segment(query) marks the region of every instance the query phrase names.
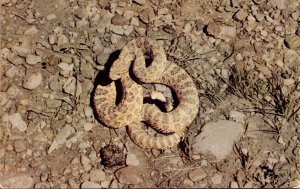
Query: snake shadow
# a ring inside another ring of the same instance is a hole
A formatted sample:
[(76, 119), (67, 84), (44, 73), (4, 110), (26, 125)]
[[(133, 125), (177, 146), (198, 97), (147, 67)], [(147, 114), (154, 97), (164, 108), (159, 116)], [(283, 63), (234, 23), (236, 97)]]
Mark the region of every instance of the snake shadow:
[[(99, 71), (98, 74), (97, 74), (93, 84), (93, 89), (90, 96), (90, 104), (93, 110), (93, 114), (96, 115), (96, 110), (95, 105), (93, 101), (93, 98), (95, 94), (96, 87), (99, 85), (106, 86), (113, 82), (109, 77), (109, 71), (114, 61), (118, 59), (120, 53), (120, 49), (116, 51), (112, 52), (109, 57), (104, 66), (104, 69)], [(117, 105), (119, 101), (120, 102), (122, 95), (121, 84), (120, 80), (116, 80), (118, 81), (115, 81), (116, 85), (116, 89), (117, 95), (116, 99), (116, 103)], [(95, 115), (96, 120), (101, 123), (103, 122), (96, 116)]]

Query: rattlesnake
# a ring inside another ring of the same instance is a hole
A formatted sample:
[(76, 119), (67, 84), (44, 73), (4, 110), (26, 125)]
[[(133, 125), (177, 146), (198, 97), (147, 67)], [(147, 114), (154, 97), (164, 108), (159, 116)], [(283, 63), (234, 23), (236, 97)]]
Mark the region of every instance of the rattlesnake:
[[(139, 38), (128, 43), (122, 50), (118, 58), (113, 64), (109, 72), (110, 79), (115, 80), (120, 79), (123, 93), (121, 101), (118, 105), (115, 105), (116, 93), (113, 82), (107, 86), (98, 85), (95, 91), (94, 98), (94, 103), (97, 115), (102, 122), (106, 125), (113, 128), (119, 128), (128, 125), (127, 129), (129, 136), (138, 146), (145, 148), (150, 148), (165, 149), (178, 144), (187, 126), (189, 126), (195, 117), (198, 111), (199, 102), (197, 90), (192, 80), (185, 70), (181, 68), (174, 63), (168, 62), (163, 48), (155, 42), (151, 40), (143, 38)], [(142, 83), (159, 83), (167, 85), (177, 94), (178, 104), (172, 111), (166, 112), (162, 112), (155, 104), (143, 104)], [(142, 121), (157, 131), (166, 135), (160, 137), (150, 136), (142, 127)], [(150, 66), (146, 61), (150, 59)]]

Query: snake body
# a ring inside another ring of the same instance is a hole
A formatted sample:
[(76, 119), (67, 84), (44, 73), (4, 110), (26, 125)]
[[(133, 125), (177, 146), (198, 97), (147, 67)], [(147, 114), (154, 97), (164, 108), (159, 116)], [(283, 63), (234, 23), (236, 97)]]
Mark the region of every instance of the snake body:
[[(154, 41), (142, 38), (131, 41), (122, 49), (118, 59), (113, 64), (109, 71), (109, 77), (113, 80), (120, 80), (123, 93), (120, 103), (116, 106), (116, 90), (113, 83), (106, 86), (97, 85), (94, 96), (94, 101), (97, 117), (107, 126), (113, 128), (127, 127), (128, 134), (134, 143), (143, 148), (149, 148), (164, 149), (172, 147), (179, 143), (184, 134), (185, 129), (190, 125), (196, 116), (198, 111), (199, 102), (197, 89), (191, 78), (185, 70), (181, 68), (176, 64), (168, 61), (163, 48)], [(155, 104), (143, 104), (143, 94), (142, 83), (160, 83), (168, 86), (173, 90), (177, 97), (178, 101), (178, 105), (172, 110), (168, 112), (162, 112)], [(158, 132), (163, 134), (163, 136), (150, 136), (142, 126), (142, 121)]]

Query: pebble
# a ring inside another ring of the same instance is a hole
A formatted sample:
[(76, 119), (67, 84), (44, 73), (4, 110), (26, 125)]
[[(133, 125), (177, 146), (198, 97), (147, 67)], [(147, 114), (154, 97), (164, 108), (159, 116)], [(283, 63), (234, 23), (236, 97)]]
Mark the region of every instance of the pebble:
[(3, 188), (32, 188), (33, 186), (33, 179), (30, 175), (26, 174), (19, 174), (21, 175), (17, 175), (7, 176), (8, 175), (2, 176), (0, 178), (0, 187)]
[(135, 166), (139, 166), (140, 163), (135, 154), (131, 153), (129, 153), (128, 155), (127, 153), (126, 160), (126, 164), (129, 165)]
[(85, 155), (81, 155), (80, 161), (85, 171), (87, 171), (91, 170), (92, 166), (91, 165), (91, 160), (87, 157)]
[(49, 20), (47, 21), (51, 20), (56, 19), (57, 16), (54, 14), (50, 14), (46, 16), (46, 20)]
[(56, 37), (53, 35), (49, 35), (48, 40), (50, 45), (53, 45), (56, 41)]
[(223, 26), (220, 33), (220, 38), (226, 40), (224, 41), (228, 41), (231, 40), (231, 39), (236, 37), (236, 29), (235, 27), (227, 26)]
[(34, 35), (38, 33), (38, 29), (34, 26), (31, 27), (24, 32), (24, 35)]
[(124, 31), (123, 27), (120, 25), (111, 25), (111, 27), (110, 27), (112, 32), (118, 35), (123, 35)]
[(23, 83), (23, 87), (26, 89), (32, 90), (36, 88), (40, 85), (41, 85), (42, 81), (43, 77), (42, 79), (42, 75), (39, 71), (38, 73), (33, 73), (32, 76), (31, 74), (29, 78), (25, 79)]
[(51, 187), (49, 183), (43, 182), (41, 182), (36, 184), (35, 183), (34, 188), (46, 188), (44, 189), (49, 188), (50, 189)]
[[(74, 77), (69, 77), (65, 82), (63, 86), (64, 92), (65, 92), (74, 96), (79, 96), (81, 94), (82, 90), (82, 88), (80, 82), (76, 82), (76, 78)], [(76, 92), (75, 94), (75, 89), (77, 89)]]
[(58, 67), (61, 69), (60, 74), (64, 76), (64, 77), (68, 77), (71, 73), (71, 70), (72, 72), (74, 68), (74, 64), (64, 63), (66, 62), (62, 62), (58, 64)]
[(193, 144), (192, 145), (192, 149), (193, 147), (194, 154), (200, 153), (205, 153), (209, 152), (213, 154), (218, 160), (223, 159), (229, 154), (230, 154), (233, 148), (234, 142), (237, 141), (240, 136), (244, 131), (243, 125), (239, 123), (231, 121), (225, 120), (220, 120), (216, 122), (210, 122), (206, 124), (202, 127), (202, 132), (198, 135), (196, 136)]
[(183, 184), (188, 187), (193, 187), (194, 185), (193, 181), (192, 181), (189, 179), (184, 179)]
[(139, 22), (138, 18), (134, 17), (132, 17), (130, 23), (130, 25), (135, 26), (139, 26)]
[(124, 18), (129, 20), (130, 19), (135, 15), (135, 12), (131, 10), (126, 10), (123, 12), (123, 16)]
[(239, 188), (238, 183), (235, 181), (231, 181), (230, 184), (230, 188)]
[(219, 174), (217, 174), (211, 177), (211, 182), (215, 185), (221, 184), (222, 182), (223, 176)]
[(95, 182), (101, 182), (106, 180), (105, 172), (103, 170), (99, 169), (92, 169), (94, 170), (90, 170), (89, 175), (89, 177), (90, 181)]
[(88, 181), (86, 181), (82, 183), (80, 187), (81, 188), (85, 188), (89, 189), (94, 188), (102, 188), (100, 184), (94, 182)]
[(125, 25), (123, 26), (124, 30), (123, 34), (124, 32), (124, 35), (128, 36), (134, 31), (134, 27), (132, 26)]
[(207, 175), (204, 169), (202, 168), (196, 168), (196, 169), (192, 171), (189, 173), (189, 177), (193, 182), (197, 182), (203, 180)]
[(13, 142), (14, 150), (18, 153), (26, 150), (28, 148), (26, 148), (24, 140), (18, 139)]
[(23, 120), (20, 114), (19, 113), (15, 113), (13, 114), (9, 116), (8, 115), (8, 120), (12, 125), (12, 127), (16, 128), (21, 132), (25, 132), (27, 128), (27, 125)]
[(51, 79), (49, 84), (49, 88), (54, 91), (61, 91), (62, 89), (62, 85), (63, 85), (60, 81), (58, 77), (55, 77)]
[(69, 125), (67, 125), (59, 131), (56, 136), (48, 150), (48, 154), (49, 154), (56, 149), (66, 142), (67, 138), (72, 134), (75, 133), (75, 129)]
[(83, 76), (89, 79), (92, 79), (94, 76), (94, 70), (91, 64), (87, 62), (84, 63), (83, 61), (81, 64), (80, 70)]
[(241, 21), (245, 20), (248, 15), (248, 12), (244, 9), (240, 9), (234, 16), (235, 19), (239, 21)]
[(117, 14), (111, 18), (111, 23), (116, 26), (121, 26), (125, 24), (126, 23), (126, 19), (122, 16), (118, 14)]
[(83, 126), (85, 131), (89, 131), (92, 130), (92, 129), (95, 125), (92, 123), (85, 123)]
[(134, 28), (137, 33), (141, 36), (145, 36), (146, 32), (146, 28), (140, 27), (136, 27)]
[(53, 99), (47, 99), (46, 102), (47, 107), (51, 109), (53, 109), (57, 108), (61, 106), (62, 102), (61, 100)]
[(141, 181), (142, 183), (142, 178), (140, 176), (139, 169), (134, 166), (129, 166), (122, 168), (116, 171), (115, 174), (116, 177), (120, 183), (125, 184), (134, 184), (132, 185), (139, 184)]
[(65, 46), (63, 45), (69, 44), (69, 40), (67, 36), (62, 34), (61, 33), (58, 37), (57, 41), (57, 45), (60, 47)]
[(39, 56), (30, 54), (26, 56), (26, 62), (30, 65), (34, 65), (41, 62), (42, 60), (43, 59)]
[(300, 36), (294, 35), (290, 36), (289, 36), (285, 38), (285, 42), (287, 47), (291, 49), (295, 49), (299, 47), (300, 47)]
[(5, 72), (5, 76), (9, 78), (13, 78), (15, 76), (17, 77), (21, 77), (22, 75), (21, 76), (22, 71), (20, 67), (12, 66)]

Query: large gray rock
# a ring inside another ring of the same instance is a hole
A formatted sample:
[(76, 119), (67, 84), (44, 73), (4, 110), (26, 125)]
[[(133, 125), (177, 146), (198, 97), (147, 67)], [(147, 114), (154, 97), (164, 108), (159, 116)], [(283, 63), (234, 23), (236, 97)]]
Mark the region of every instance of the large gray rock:
[(244, 132), (244, 129), (242, 124), (231, 121), (223, 120), (219, 120), (221, 121), (214, 122), (210, 122), (203, 126), (202, 131), (195, 139), (192, 145), (192, 147), (194, 154), (203, 153), (210, 153), (215, 156), (218, 160), (223, 159), (229, 154), (230, 154), (233, 148), (234, 142), (238, 140), (239, 136)]

